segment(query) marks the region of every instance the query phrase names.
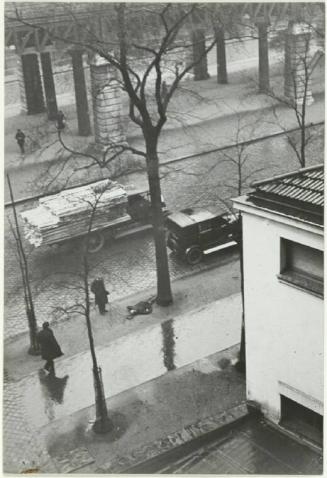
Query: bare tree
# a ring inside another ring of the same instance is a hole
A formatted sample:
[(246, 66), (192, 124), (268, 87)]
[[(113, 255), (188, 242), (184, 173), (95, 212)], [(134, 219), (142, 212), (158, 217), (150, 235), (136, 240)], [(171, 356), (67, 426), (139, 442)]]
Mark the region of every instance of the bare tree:
[[(216, 37), (212, 34), (212, 39), (197, 58), (191, 62), (169, 61), (174, 55), (178, 56), (180, 52), (192, 47), (192, 42), (185, 40), (185, 33), (191, 30), (196, 18), (197, 28), (204, 17), (206, 25), (210, 24), (210, 15), (205, 15), (206, 6), (199, 4), (132, 4), (119, 3), (106, 6), (107, 10), (106, 15), (112, 25), (109, 37), (102, 38), (100, 33), (79, 22), (73, 10), (66, 3), (65, 10), (80, 35), (81, 41), (75, 36), (60, 36), (45, 26), (28, 21), (17, 7), (15, 20), (46, 35), (53, 41), (57, 41), (86, 50), (91, 54), (99, 55), (113, 67), (119, 76), (118, 80), (121, 88), (127, 94), (129, 101), (129, 117), (141, 130), (144, 140), (144, 150), (137, 150), (129, 147), (126, 143), (112, 145), (114, 153), (128, 151), (138, 155), (145, 160), (150, 192), (154, 232), (157, 274), (157, 304), (166, 306), (172, 302), (172, 296), (165, 239), (164, 216), (162, 211), (159, 169), (158, 141), (163, 127), (167, 120), (167, 108), (180, 83), (186, 76), (216, 44)], [(135, 68), (135, 60), (141, 55), (145, 66), (142, 72)], [(170, 74), (170, 81), (164, 81), (168, 70)], [(170, 63), (174, 66), (166, 67)]]
[[(95, 221), (104, 193), (110, 190), (111, 186), (111, 182), (110, 181), (97, 185), (90, 189), (91, 193), (90, 198), (80, 197), (81, 202), (84, 202), (87, 210), (87, 221), (85, 234), (81, 250), (81, 270), (72, 274), (63, 274), (71, 278), (65, 285), (66, 288), (77, 293), (77, 297), (75, 301), (72, 305), (55, 307), (54, 312), (57, 315), (63, 315), (80, 314), (85, 318), (92, 362), (92, 369), (94, 381), (96, 416), (93, 426), (93, 430), (97, 433), (105, 433), (110, 431), (113, 426), (108, 416), (108, 412), (106, 404), (104, 388), (102, 378), (101, 368), (98, 363), (94, 341), (91, 318), (91, 307), (90, 288), (89, 284), (90, 280), (90, 273), (89, 248)], [(65, 282), (62, 276), (61, 283)]]
[[(298, 39), (292, 32), (294, 25), (293, 21), (289, 23), (289, 32), (286, 36), (285, 70), (284, 74), (285, 78), (285, 90), (283, 94), (279, 93), (278, 88), (271, 88), (266, 94), (274, 100), (273, 113), (277, 123), (285, 133), (288, 142), (295, 154), (301, 167), (305, 167), (306, 163), (306, 149), (314, 137), (310, 128), (308, 128), (307, 117), (307, 107), (313, 102), (311, 89), (312, 75), (318, 63), (318, 56), (312, 54), (312, 29), (310, 25), (306, 23), (302, 23), (297, 27), (303, 30), (297, 34)], [(287, 127), (283, 125), (278, 115), (278, 105), (282, 105), (293, 111), (296, 119), (299, 130), (298, 132), (288, 131)], [(297, 41), (299, 45), (291, 50), (292, 47), (291, 42)]]
[(96, 412), (96, 420), (93, 427), (94, 431), (98, 433), (106, 433), (112, 428), (108, 416), (101, 374), (101, 369), (98, 365), (95, 349), (91, 323), (90, 314), (89, 276), (89, 245), (90, 237), (93, 225), (93, 220), (97, 210), (97, 207), (106, 188), (94, 190), (94, 198), (89, 204), (91, 211), (89, 224), (82, 254), (83, 273), (84, 303), (82, 307), (86, 321), (91, 355), (92, 358), (95, 394)]

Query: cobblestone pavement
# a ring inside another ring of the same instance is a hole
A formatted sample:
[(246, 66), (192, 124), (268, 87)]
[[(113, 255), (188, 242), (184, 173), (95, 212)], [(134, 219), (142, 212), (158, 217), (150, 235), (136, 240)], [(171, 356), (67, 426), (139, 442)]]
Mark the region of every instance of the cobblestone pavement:
[[(224, 209), (223, 200), (237, 195), (235, 172), (233, 162), (227, 161), (223, 151), (192, 158), (166, 166), (163, 170), (162, 188), (169, 210), (175, 210), (192, 206), (206, 207), (213, 210)], [(93, 256), (91, 260), (91, 275), (102, 275), (110, 291), (112, 300), (152, 287), (156, 282), (154, 248), (150, 234), (124, 239), (113, 244), (107, 243), (103, 250)], [(76, 281), (67, 281), (68, 273), (75, 277), (80, 268), (77, 244), (67, 244), (61, 247), (41, 248), (30, 253), (31, 276), (33, 281), (36, 311), (40, 321), (46, 318), (51, 320), (53, 309), (59, 305), (71, 304), (74, 297), (77, 297)], [(247, 150), (248, 158), (244, 172), (246, 176), (252, 171), (258, 171), (248, 179), (248, 183), (256, 179), (298, 168), (298, 163), (285, 138), (280, 137), (251, 144)], [(9, 338), (27, 330), (19, 272), (15, 255), (15, 246), (11, 238), (8, 222), (5, 227), (5, 311), (5, 339)], [(172, 280), (187, 274), (207, 267), (211, 260), (208, 256), (207, 261), (200, 265), (191, 267), (173, 258), (169, 259)], [(308, 149), (308, 165), (322, 162), (323, 154), (323, 144), (322, 127), (315, 129), (316, 139)], [(235, 148), (228, 153), (236, 154)]]
[(3, 432), (3, 470), (9, 470), (13, 473), (18, 473), (37, 472), (41, 468), (43, 472), (52, 473), (57, 471), (50, 457), (44, 447), (44, 444), (34, 428), (26, 419), (23, 403), (15, 382), (7, 382), (5, 379), (3, 391), (3, 422), (2, 426)]

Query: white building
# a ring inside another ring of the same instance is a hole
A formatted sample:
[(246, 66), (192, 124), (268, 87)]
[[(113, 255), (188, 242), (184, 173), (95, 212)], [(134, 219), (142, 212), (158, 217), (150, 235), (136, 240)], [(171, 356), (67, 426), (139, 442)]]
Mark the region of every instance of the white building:
[(323, 312), (323, 224), (324, 180), (323, 166), (319, 165), (252, 184), (255, 191), (234, 200), (234, 206), (242, 212), (243, 231), (244, 295), (247, 398), (256, 404), (268, 419), (320, 444), (322, 439), (323, 391), (323, 339), (324, 335)]

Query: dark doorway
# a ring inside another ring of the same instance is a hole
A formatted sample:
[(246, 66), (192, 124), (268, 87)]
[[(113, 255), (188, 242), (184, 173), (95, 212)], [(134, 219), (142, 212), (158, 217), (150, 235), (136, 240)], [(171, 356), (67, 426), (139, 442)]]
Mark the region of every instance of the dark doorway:
[(282, 395), (281, 396), (281, 419), (280, 424), (284, 427), (294, 432), (307, 438), (322, 447), (323, 441), (323, 416), (296, 402)]
[(24, 79), (25, 91), (26, 93), (27, 111), (28, 114), (35, 114), (39, 113), (44, 112), (44, 104), (42, 87), (39, 67), (37, 55), (35, 54), (27, 54), (22, 56), (22, 64)]

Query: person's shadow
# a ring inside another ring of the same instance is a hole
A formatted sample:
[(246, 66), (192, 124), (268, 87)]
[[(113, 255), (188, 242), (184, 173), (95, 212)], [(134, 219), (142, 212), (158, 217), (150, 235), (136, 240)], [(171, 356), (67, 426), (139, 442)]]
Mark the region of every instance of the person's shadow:
[(64, 392), (69, 376), (67, 375), (61, 378), (51, 375), (46, 375), (44, 371), (40, 369), (39, 374), (39, 378), (45, 400), (45, 412), (48, 416), (51, 421), (55, 418), (54, 409), (54, 403), (62, 404), (64, 400)]
[(61, 378), (51, 375), (45, 375), (41, 369), (39, 372), (39, 377), (42, 387), (45, 396), (56, 402), (60, 404), (63, 402), (64, 392), (69, 376), (67, 375)]

